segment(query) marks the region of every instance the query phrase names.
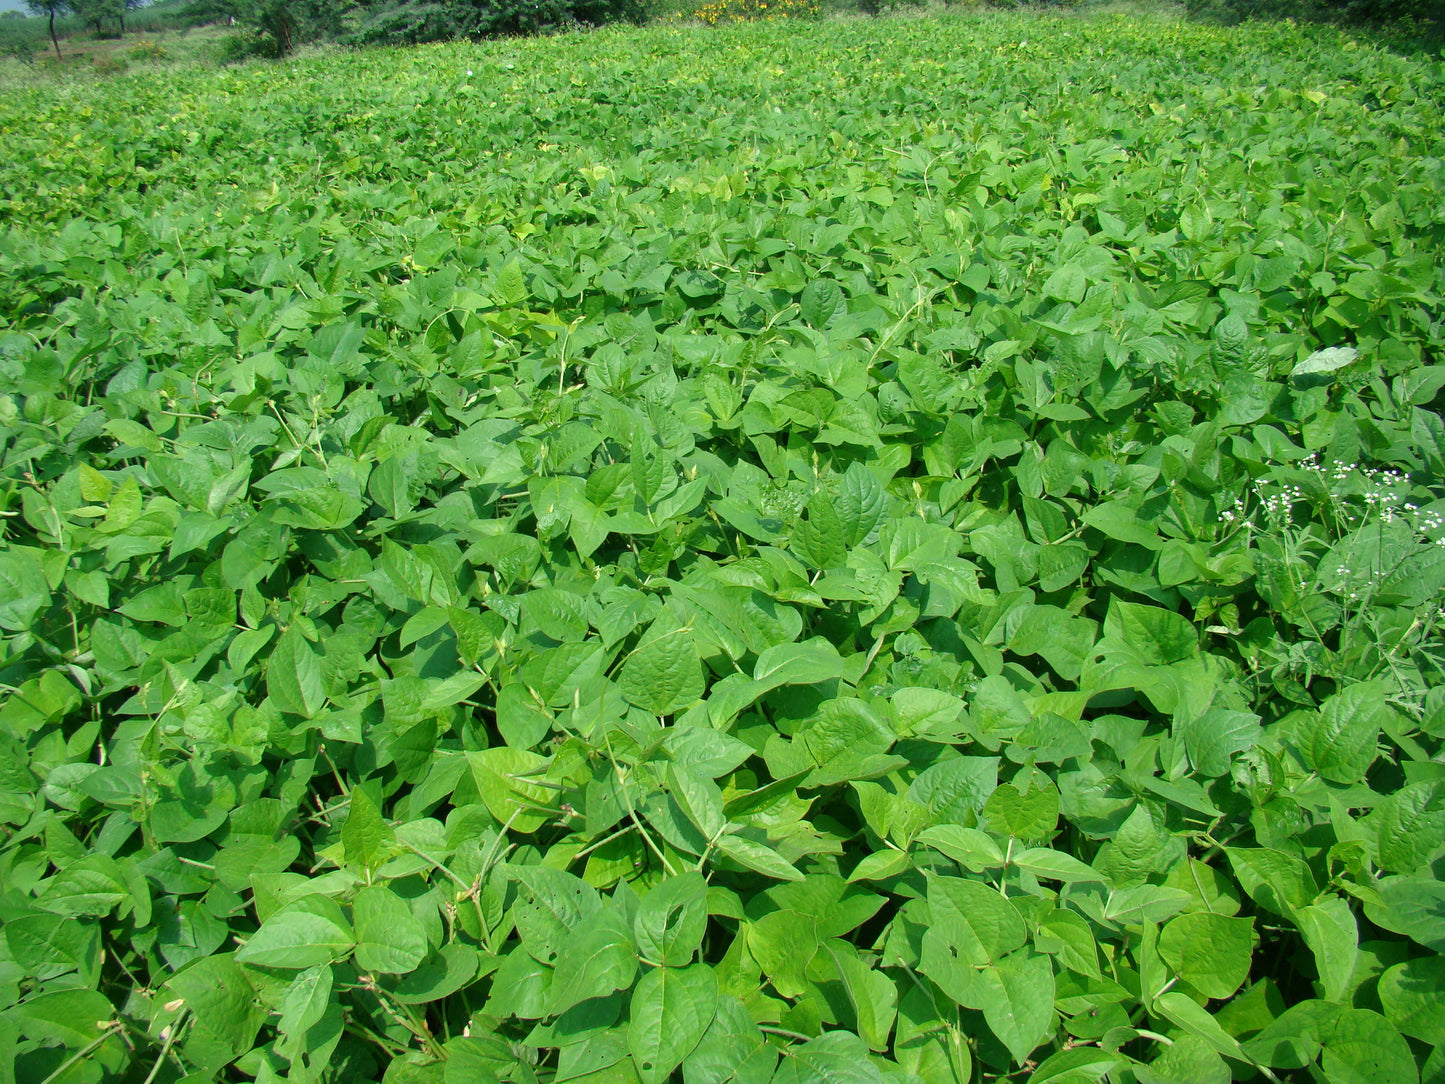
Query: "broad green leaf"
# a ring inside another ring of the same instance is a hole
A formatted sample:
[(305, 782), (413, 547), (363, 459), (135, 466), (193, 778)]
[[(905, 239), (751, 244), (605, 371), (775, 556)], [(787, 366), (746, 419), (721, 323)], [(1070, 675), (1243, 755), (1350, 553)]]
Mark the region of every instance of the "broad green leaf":
[(816, 923), (806, 915), (791, 909), (783, 909), (765, 915), (747, 928), (746, 941), (748, 950), (779, 994), (788, 998), (800, 998), (810, 987), (806, 969), (812, 959), (820, 950), (820, 935)]
[(948, 824), (928, 828), (917, 835), (917, 842), (930, 846), (974, 872), (981, 872), (989, 868), (1005, 865), (1004, 851), (992, 837), (977, 829)]
[(116, 1018), (115, 1009), (103, 995), (93, 990), (63, 989), (40, 994), (10, 1008), (6, 1015), (19, 1025), (22, 1034), (31, 1039), (55, 1043), (76, 1050), (86, 1047), (101, 1034), (98, 1025), (107, 1025)]
[(643, 896), (633, 921), (633, 930), (639, 952), (647, 960), (675, 967), (688, 964), (702, 943), (707, 923), (707, 885), (702, 876), (694, 871), (665, 879)]
[(1282, 851), (1265, 848), (1231, 847), (1225, 850), (1232, 869), (1247, 893), (1259, 904), (1269, 910), (1286, 917), (1292, 917), (1295, 911), (1311, 904), (1318, 893), (1316, 882), (1308, 867), (1301, 859)]
[(1385, 1017), (1399, 1033), (1436, 1046), (1445, 1043), (1445, 960), (1438, 956), (1412, 959), (1389, 968), (1379, 978), (1378, 993)]
[(1432, 876), (1399, 876), (1386, 878), (1378, 883), (1379, 902), (1367, 901), (1365, 907), (1366, 916), (1377, 925), (1406, 937), (1436, 952), (1445, 953), (1445, 883)]
[(618, 681), (619, 688), (629, 702), (655, 715), (669, 715), (694, 703), (704, 692), (702, 668), (691, 634), (665, 613), (655, 621), (623, 665)]
[(272, 914), (236, 953), (237, 961), (261, 966), (299, 970), (339, 960), (350, 954), (357, 941), (352, 928), (336, 902), (325, 896), (309, 895)]
[(1034, 935), (1034, 944), (1038, 950), (1051, 954), (1065, 968), (1096, 979), (1101, 977), (1098, 959), (1098, 948), (1092, 927), (1086, 919), (1073, 911), (1057, 910), (1043, 916)]
[(860, 463), (854, 461), (839, 479), (839, 491), (834, 503), (841, 527), (843, 544), (851, 548), (865, 541), (882, 520), (887, 510), (888, 500), (885, 491), (871, 471)]
[(561, 944), (552, 983), (552, 1013), (560, 1014), (587, 999), (603, 997), (617, 990), (630, 986), (636, 974), (638, 954), (621, 916), (610, 910), (600, 910), (586, 917), (573, 929)]
[(832, 942), (825, 945), (852, 1004), (858, 1033), (873, 1051), (882, 1051), (887, 1048), (896, 1010), (897, 989), (888, 975), (869, 967), (845, 942)]
[(233, 956), (225, 954), (203, 957), (171, 977), (165, 985), (166, 1000), (180, 999), (195, 1021), (185, 1037), (184, 1049), (188, 1058), (215, 1076), (224, 1066), (249, 1051), (268, 1012), (257, 1002), (257, 992)]
[(1344, 1008), (1320, 1030), (1321, 1047), (1320, 1065), (1329, 1080), (1341, 1084), (1410, 1084), (1420, 1079), (1415, 1059), (1406, 1042), (1384, 1017), (1368, 1009)]
[(1012, 863), (1041, 879), (1061, 881), (1065, 883), (1090, 882), (1104, 882), (1104, 876), (1085, 863), (1064, 852), (1048, 848), (1028, 848), (1012, 856)]
[(267, 689), (272, 700), (280, 709), (309, 719), (316, 715), (325, 704), (326, 696), (321, 659), (297, 629), (291, 628), (282, 636), (273, 648), (266, 667)]
[(722, 993), (718, 998), (716, 1014), (708, 1030), (698, 1045), (684, 1060), (682, 1067), (685, 1084), (767, 1084), (771, 1081), (779, 1054), (754, 1023), (736, 997)]
[(1252, 748), (1260, 737), (1260, 720), (1258, 715), (1211, 706), (1203, 715), (1179, 720), (1176, 727), (1182, 734), (1191, 765), (1198, 774), (1212, 778), (1228, 774), (1233, 754)]
[(323, 1018), (330, 1003), (333, 990), (333, 968), (329, 965), (317, 965), (298, 974), (287, 987), (281, 1003), (281, 1016), (277, 1027), (285, 1035), (299, 1041), (309, 1029)]
[(1025, 950), (1009, 954), (981, 972), (979, 978), (985, 992), (982, 1008), (989, 1027), (1008, 1049), (1016, 1064), (1022, 1064), (1029, 1054), (1047, 1038), (1053, 1018), (1055, 990), (1054, 975), (1049, 957)]
[(821, 329), (825, 327), (837, 316), (846, 311), (846, 303), (842, 290), (836, 282), (826, 279), (814, 279), (804, 288), (800, 296), (800, 315), (813, 327)]
[(805, 1043), (792, 1046), (773, 1077), (773, 1084), (807, 1084), (814, 1081), (827, 1081), (831, 1084), (881, 1084), (886, 1079), (869, 1058), (866, 1045), (857, 1036), (845, 1031), (830, 1031)]
[(774, 850), (762, 844), (738, 835), (725, 835), (717, 841), (717, 848), (719, 852), (749, 869), (774, 879), (786, 881), (801, 881), (804, 875)]
[(1171, 991), (1161, 995), (1156, 1001), (1157, 1009), (1162, 1016), (1186, 1032), (1203, 1040), (1220, 1055), (1234, 1059), (1245, 1060), (1239, 1043), (1225, 1031), (1210, 1013), (1195, 1001), (1182, 993)]
[(867, 855), (853, 868), (847, 879), (851, 882), (869, 880), (880, 880), (896, 876), (911, 867), (908, 852), (894, 849), (887, 849)]
[(1011, 782), (997, 787), (988, 798), (984, 807), (984, 812), (994, 830), (1002, 834), (1025, 840), (1037, 840), (1045, 838), (1054, 830), (1059, 816), (1059, 798), (1057, 789), (1051, 784), (1034, 785), (1024, 794)]
[(1221, 999), (1231, 997), (1249, 975), (1254, 941), (1253, 920), (1246, 918), (1231, 918), (1207, 912), (1196, 912), (1175, 917), (1161, 929), (1158, 944), (1158, 953), (1180, 979), (1208, 997)]
[(1369, 818), (1369, 823), (1375, 838), (1376, 862), (1386, 871), (1406, 873), (1414, 872), (1433, 858), (1445, 845), (1445, 781), (1431, 780), (1426, 782), (1412, 783), (1387, 796), (1377, 805)]
[(718, 1001), (717, 979), (712, 970), (702, 963), (682, 968), (655, 968), (643, 976), (632, 993), (628, 1030), (628, 1046), (638, 1073), (645, 1084), (661, 1084), (697, 1045), (713, 1021)]
[(1354, 986), (1358, 954), (1358, 926), (1348, 900), (1338, 897), (1329, 897), (1320, 902), (1297, 910), (1295, 917), (1306, 944), (1313, 954), (1324, 999), (1343, 1003)]
[(503, 747), (466, 753), (476, 787), (492, 816), (520, 832), (533, 832), (547, 822), (551, 815), (546, 811), (553, 799), (553, 791), (532, 779), (548, 765), (545, 758), (529, 751)]
[(517, 929), (527, 950), (541, 962), (550, 966), (555, 964), (571, 934), (584, 920), (603, 909), (598, 893), (579, 878), (567, 872), (544, 866), (508, 866), (509, 871), (520, 884), (520, 896), (514, 912)]
[(29, 629), (38, 612), (50, 603), (51, 591), (40, 561), (30, 550), (19, 547), (10, 547), (0, 551), (0, 628), (18, 632)]
[(104, 854), (88, 854), (73, 863), (67, 863), (46, 885), (37, 902), (45, 911), (68, 916), (105, 916), (126, 900), (129, 891), (123, 871), (115, 860)]
[(1116, 601), (1111, 603), (1104, 625), (1105, 635), (1128, 646), (1148, 665), (1168, 665), (1196, 655), (1199, 649), (1199, 634), (1192, 624), (1181, 615), (1159, 607)]
[(395, 852), (395, 833), (382, 817), (381, 812), (364, 788), (358, 787), (352, 791), (348, 815), (342, 825), (341, 834), (346, 862), (365, 874), (378, 868)]
[(1376, 747), (1383, 718), (1388, 709), (1381, 686), (1372, 682), (1359, 682), (1326, 699), (1317, 713), (1310, 713), (1300, 735), (1305, 763), (1329, 781), (1339, 783), (1359, 783), (1378, 753)]
[(1140, 802), (1101, 851), (1094, 864), (1095, 868), (1110, 878), (1114, 884), (1121, 887), (1139, 884), (1153, 872), (1167, 842), (1166, 834), (1147, 805)]
[(753, 672), (754, 687), (760, 692), (788, 684), (818, 684), (841, 676), (844, 664), (836, 648), (820, 636), (800, 643), (777, 644), (759, 653)]
[(832, 499), (820, 491), (812, 497), (805, 507), (805, 517), (799, 521), (792, 538), (793, 548), (810, 568), (825, 570), (837, 568), (843, 564), (847, 556), (847, 548), (844, 542), (844, 530), (842, 521)]
[(403, 974), (413, 971), (426, 957), (430, 949), (424, 929), (407, 903), (388, 886), (375, 885), (360, 889), (353, 901), (353, 919), (356, 939), (355, 960), (357, 966), (366, 970), (392, 974)]
[(1325, 348), (1316, 351), (1295, 365), (1290, 374), (1297, 382), (1303, 384), (1308, 383), (1310, 378), (1332, 373), (1349, 365), (1357, 359), (1360, 352), (1351, 346)]

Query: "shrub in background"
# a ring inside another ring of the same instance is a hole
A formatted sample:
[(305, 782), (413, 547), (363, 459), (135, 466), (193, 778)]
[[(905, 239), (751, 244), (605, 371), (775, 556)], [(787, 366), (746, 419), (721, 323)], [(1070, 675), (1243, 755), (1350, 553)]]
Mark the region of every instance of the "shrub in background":
[(1213, 19), (1230, 25), (1252, 18), (1291, 18), (1362, 25), (1411, 21), (1434, 24), (1437, 29), (1445, 24), (1445, 3), (1440, 0), (1187, 0), (1186, 8), (1191, 17)]
[(710, 25), (725, 22), (756, 20), (771, 20), (787, 18), (816, 18), (819, 13), (819, 6), (816, 0), (712, 0), (692, 12), (695, 17)]

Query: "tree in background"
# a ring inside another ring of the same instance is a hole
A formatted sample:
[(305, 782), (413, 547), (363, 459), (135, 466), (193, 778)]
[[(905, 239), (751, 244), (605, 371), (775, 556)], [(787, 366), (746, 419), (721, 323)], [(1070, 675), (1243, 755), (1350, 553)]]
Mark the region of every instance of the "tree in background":
[(123, 20), (124, 0), (68, 0), (71, 9), (87, 23), (98, 37), (105, 32), (106, 22), (119, 22)]
[(148, 0), (122, 0), (118, 15), (120, 32), (123, 37), (126, 32), (125, 19), (125, 13), (145, 6)]
[(70, 0), (25, 0), (26, 6), (31, 14), (38, 16), (48, 16), (48, 24), (50, 36), (58, 59), (62, 59), (55, 28), (55, 19), (68, 13), (72, 10)]

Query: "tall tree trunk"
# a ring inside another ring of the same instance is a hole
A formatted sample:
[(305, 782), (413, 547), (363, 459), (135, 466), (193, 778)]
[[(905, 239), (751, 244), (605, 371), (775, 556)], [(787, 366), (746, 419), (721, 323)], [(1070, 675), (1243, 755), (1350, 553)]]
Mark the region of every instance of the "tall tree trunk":
[(120, 34), (122, 38), (126, 32), (124, 16), (124, 7), (122, 7), (118, 14)]
[(49, 30), (58, 60), (63, 60), (60, 50), (55, 30), (55, 11), (53, 7), (49, 13)]

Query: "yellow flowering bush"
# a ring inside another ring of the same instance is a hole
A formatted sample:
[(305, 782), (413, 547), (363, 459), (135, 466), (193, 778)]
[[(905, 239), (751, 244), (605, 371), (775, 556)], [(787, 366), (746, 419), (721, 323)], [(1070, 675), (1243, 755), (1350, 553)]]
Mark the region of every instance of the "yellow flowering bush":
[(815, 18), (819, 13), (819, 5), (816, 0), (712, 0), (693, 11), (695, 17), (710, 25), (719, 23), (749, 20), (771, 20), (791, 18)]
[(166, 51), (159, 43), (145, 39), (141, 39), (136, 41), (129, 51), (130, 57), (135, 60), (156, 60), (165, 59), (168, 55)]

